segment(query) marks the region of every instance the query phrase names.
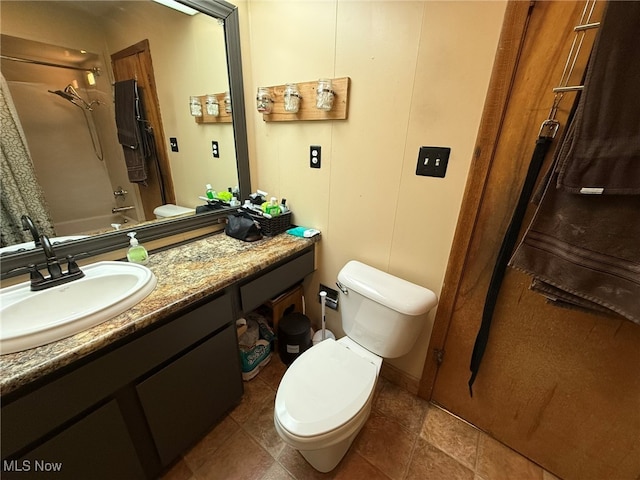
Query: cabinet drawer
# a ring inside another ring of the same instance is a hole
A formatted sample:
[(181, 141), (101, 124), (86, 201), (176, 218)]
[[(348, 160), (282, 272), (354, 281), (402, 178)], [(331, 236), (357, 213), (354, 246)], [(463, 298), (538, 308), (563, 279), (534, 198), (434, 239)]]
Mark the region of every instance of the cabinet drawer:
[(139, 384), (136, 389), (163, 466), (168, 465), (182, 452), (201, 436), (230, 408), (240, 400), (243, 390), (236, 339), (235, 326), (229, 326), (215, 336)]
[(38, 439), (66, 421), (104, 399), (125, 385), (140, 377), (163, 362), (225, 325), (233, 322), (231, 299), (227, 294), (184, 314), (172, 321), (140, 337), (45, 385), (39, 389), (9, 404), (2, 407), (2, 459)]
[(249, 312), (266, 301), (276, 296), (303, 279), (307, 275), (314, 271), (314, 252), (312, 250), (276, 268), (247, 283), (240, 287), (242, 310), (245, 312)]

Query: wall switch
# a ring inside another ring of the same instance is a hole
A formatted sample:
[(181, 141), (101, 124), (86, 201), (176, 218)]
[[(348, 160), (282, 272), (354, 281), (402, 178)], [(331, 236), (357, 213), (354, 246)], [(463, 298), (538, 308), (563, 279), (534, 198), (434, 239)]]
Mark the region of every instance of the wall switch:
[[(325, 303), (326, 307), (334, 310), (338, 310), (338, 294), (337, 290), (328, 287), (322, 284), (319, 284), (319, 293), (323, 291), (327, 292), (325, 299)], [(321, 297), (318, 293), (318, 300), (321, 304)]]
[(177, 139), (176, 137), (170, 137), (170, 147), (172, 152), (179, 152)]
[(310, 145), (310, 167), (313, 168), (320, 168), (321, 166), (321, 146), (316, 146), (312, 145), (311, 147)]
[(416, 175), (438, 177), (442, 178), (445, 177), (449, 157), (451, 149), (448, 147), (437, 147), (421, 146), (419, 152), (416, 171)]
[(212, 154), (214, 158), (219, 158), (219, 146), (218, 141), (212, 141)]

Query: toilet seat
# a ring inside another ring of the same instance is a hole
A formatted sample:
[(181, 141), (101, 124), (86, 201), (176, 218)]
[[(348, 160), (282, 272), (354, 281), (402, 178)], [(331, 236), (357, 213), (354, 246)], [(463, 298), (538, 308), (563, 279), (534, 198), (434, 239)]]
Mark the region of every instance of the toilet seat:
[(320, 436), (337, 429), (350, 422), (364, 408), (371, 396), (376, 383), (378, 368), (375, 364), (359, 355), (342, 344), (330, 338), (310, 348), (294, 361), (283, 377), (277, 392), (274, 413), (281, 427), (294, 436), (303, 438)]

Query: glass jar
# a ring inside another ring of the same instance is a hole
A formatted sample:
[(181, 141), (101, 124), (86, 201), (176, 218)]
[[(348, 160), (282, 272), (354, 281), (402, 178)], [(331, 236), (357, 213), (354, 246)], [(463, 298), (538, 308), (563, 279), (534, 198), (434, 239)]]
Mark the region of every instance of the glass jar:
[(219, 116), (219, 104), (216, 96), (212, 94), (206, 96), (206, 102), (205, 100), (206, 107), (206, 111), (207, 115), (216, 117)]
[(225, 94), (224, 98), (225, 110), (226, 113), (230, 114), (232, 111), (231, 99), (230, 92), (226, 91)]
[(291, 113), (298, 113), (299, 109), (301, 97), (298, 89), (297, 84), (291, 83), (286, 84), (283, 96), (284, 96), (284, 111)]
[(264, 114), (268, 114), (272, 112), (273, 102), (268, 88), (264, 87), (258, 87), (257, 92), (256, 103), (258, 112), (260, 112)]
[(202, 115), (202, 104), (200, 98), (197, 96), (190, 96), (190, 111), (191, 115), (197, 117), (201, 117)]
[(316, 96), (316, 108), (325, 111), (329, 111), (332, 109), (334, 98), (334, 92), (332, 89), (332, 81), (329, 79), (319, 79), (317, 87)]

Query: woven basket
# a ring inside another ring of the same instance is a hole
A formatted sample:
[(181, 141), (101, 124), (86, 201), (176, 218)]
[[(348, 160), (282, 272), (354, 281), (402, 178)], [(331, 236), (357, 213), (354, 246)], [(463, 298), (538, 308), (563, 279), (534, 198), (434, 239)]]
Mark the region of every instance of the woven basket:
[(250, 211), (246, 211), (260, 224), (262, 234), (266, 236), (274, 236), (284, 232), (291, 227), (291, 212), (287, 212), (283, 214), (273, 217), (270, 219), (254, 213)]

